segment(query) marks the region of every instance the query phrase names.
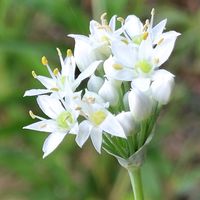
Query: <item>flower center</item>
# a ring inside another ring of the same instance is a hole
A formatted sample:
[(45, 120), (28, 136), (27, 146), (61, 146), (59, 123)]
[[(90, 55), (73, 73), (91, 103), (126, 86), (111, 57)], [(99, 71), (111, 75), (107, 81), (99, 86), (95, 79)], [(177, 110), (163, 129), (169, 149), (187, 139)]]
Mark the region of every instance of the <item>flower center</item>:
[(74, 119), (71, 113), (67, 111), (63, 111), (57, 118), (56, 121), (59, 127), (64, 129), (69, 130), (71, 126), (74, 122)]
[(152, 67), (152, 65), (146, 60), (141, 60), (137, 62), (135, 66), (141, 70), (141, 71), (145, 73), (149, 73), (151, 71)]
[(133, 37), (132, 38), (133, 43), (138, 44), (136, 45), (140, 45), (142, 41), (147, 39), (148, 35), (149, 35), (148, 32), (145, 32), (141, 34)]
[(105, 119), (106, 117), (106, 113), (104, 111), (100, 110), (93, 112), (90, 117), (91, 122), (95, 125), (97, 126), (101, 124)]

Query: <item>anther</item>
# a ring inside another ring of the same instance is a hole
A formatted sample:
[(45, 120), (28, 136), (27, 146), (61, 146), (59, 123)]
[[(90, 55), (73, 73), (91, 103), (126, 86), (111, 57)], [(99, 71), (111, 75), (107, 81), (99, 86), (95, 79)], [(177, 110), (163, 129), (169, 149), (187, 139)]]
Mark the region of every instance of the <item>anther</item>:
[(151, 16), (154, 16), (155, 14), (155, 9), (153, 7), (151, 11)]
[(46, 57), (44, 55), (41, 60), (41, 61), (43, 65), (47, 65), (48, 63), (48, 61)]
[(108, 24), (106, 18), (107, 13), (106, 12), (102, 14), (100, 18), (101, 20), (102, 25), (107, 25)]
[(144, 32), (142, 36), (143, 40), (146, 40), (148, 36), (148, 32)]
[(59, 90), (58, 88), (52, 88), (49, 90), (56, 92), (60, 91)]
[(79, 106), (78, 106), (74, 109), (80, 111), (82, 108)]
[(67, 57), (69, 57), (73, 56), (73, 54), (71, 50), (72, 49), (68, 49), (67, 52)]
[(148, 18), (145, 22), (144, 27), (143, 25), (143, 30), (145, 33), (148, 29), (149, 25), (149, 20)]
[(157, 64), (159, 63), (159, 58), (154, 58), (154, 63)]
[(29, 114), (33, 120), (34, 119), (36, 118), (36, 117), (30, 109)]
[(125, 18), (119, 17), (118, 16), (117, 21), (118, 21), (122, 23), (123, 24), (125, 20), (123, 19)]
[(164, 38), (162, 38), (158, 41), (157, 45), (160, 45), (164, 40)]
[(35, 78), (37, 78), (37, 73), (36, 75), (35, 71), (32, 71), (32, 76)]
[(122, 65), (116, 63), (111, 66), (116, 70), (120, 70), (123, 69)]
[(53, 70), (53, 74), (56, 76), (57, 76), (59, 72), (58, 68), (56, 68)]
[(57, 51), (59, 56), (62, 56), (62, 54), (59, 48), (56, 48)]

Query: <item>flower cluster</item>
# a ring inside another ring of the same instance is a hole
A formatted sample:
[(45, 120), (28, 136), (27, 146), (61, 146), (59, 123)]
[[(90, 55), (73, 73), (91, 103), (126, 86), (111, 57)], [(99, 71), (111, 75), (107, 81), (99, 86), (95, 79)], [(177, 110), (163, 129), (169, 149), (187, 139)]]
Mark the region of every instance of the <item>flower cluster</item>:
[[(130, 15), (125, 19), (115, 16), (108, 22), (104, 13), (101, 17), (101, 23), (93, 20), (90, 23), (90, 32), (89, 36), (69, 34), (75, 41), (74, 56), (71, 50), (67, 50), (67, 56), (63, 58), (61, 51), (57, 49), (61, 65), (61, 69), (56, 68), (52, 70), (49, 65), (46, 57), (42, 57), (42, 63), (48, 70), (50, 77), (38, 75), (33, 71), (32, 76), (44, 85), (44, 89), (32, 89), (25, 92), (25, 96), (37, 96), (37, 103), (47, 117), (47, 119), (36, 115), (31, 111), (29, 112), (32, 118), (37, 118), (39, 121), (23, 128), (50, 133), (46, 139), (43, 146), (44, 157), (50, 154), (62, 141), (67, 134), (74, 134), (76, 143), (81, 147), (90, 138), (96, 150), (100, 153), (102, 147), (108, 152), (114, 155), (124, 158), (128, 158), (142, 147), (150, 136), (162, 105), (167, 104), (170, 98), (174, 83), (174, 75), (164, 69), (159, 68), (169, 57), (174, 47), (176, 39), (180, 34), (174, 31), (164, 32), (167, 20), (165, 19), (156, 25), (153, 25), (154, 9), (151, 13), (151, 18), (146, 20), (144, 24), (134, 15)], [(77, 67), (80, 72), (77, 77), (75, 73)], [(87, 83), (87, 88), (83, 88), (82, 82)]]

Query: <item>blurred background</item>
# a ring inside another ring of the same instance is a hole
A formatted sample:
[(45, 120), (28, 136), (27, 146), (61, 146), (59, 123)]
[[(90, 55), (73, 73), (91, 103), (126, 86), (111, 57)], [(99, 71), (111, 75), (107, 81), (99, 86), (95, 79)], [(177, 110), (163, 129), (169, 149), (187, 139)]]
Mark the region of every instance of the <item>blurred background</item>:
[(24, 90), (41, 87), (31, 75), (31, 71), (35, 70), (37, 74), (47, 75), (47, 72), (40, 62), (41, 56), (46, 55), (52, 66), (60, 66), (56, 50), (58, 46), (64, 54), (68, 48), (73, 48), (74, 41), (66, 35), (70, 33), (88, 34), (89, 21), (93, 18), (99, 18), (102, 13), (106, 11), (109, 17), (115, 14), (124, 17), (130, 14), (136, 14), (144, 20), (150, 16), (150, 11), (154, 7), (156, 11), (155, 22), (168, 17), (167, 30), (175, 30), (182, 33), (178, 40), (174, 51), (170, 59), (165, 65), (167, 69), (176, 75), (176, 85), (171, 102), (164, 108), (159, 119), (155, 137), (149, 146), (146, 161), (142, 169), (145, 195), (147, 200), (200, 200), (200, 67), (200, 0), (76, 0), (59, 0), (55, 1), (43, 0), (0, 0), (0, 200), (131, 200), (132, 196), (130, 184), (126, 170), (122, 169), (114, 158), (104, 153), (99, 156), (89, 142), (81, 150), (74, 142), (74, 138), (70, 136), (66, 138), (55, 152), (43, 160), (41, 148), (44, 140), (47, 135), (42, 133), (22, 130), (22, 127), (33, 122), (27, 111), (31, 109), (36, 113), (40, 112), (33, 97), (23, 98)]

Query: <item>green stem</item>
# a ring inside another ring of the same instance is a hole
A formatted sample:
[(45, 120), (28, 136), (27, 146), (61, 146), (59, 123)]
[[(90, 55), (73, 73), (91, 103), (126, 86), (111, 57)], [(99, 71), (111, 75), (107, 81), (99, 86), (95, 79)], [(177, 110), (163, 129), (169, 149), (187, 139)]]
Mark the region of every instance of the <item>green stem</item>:
[(134, 196), (134, 200), (144, 200), (143, 192), (142, 183), (141, 176), (140, 167), (135, 167), (136, 166), (132, 167), (129, 167), (128, 169), (128, 173), (130, 178), (133, 191)]

